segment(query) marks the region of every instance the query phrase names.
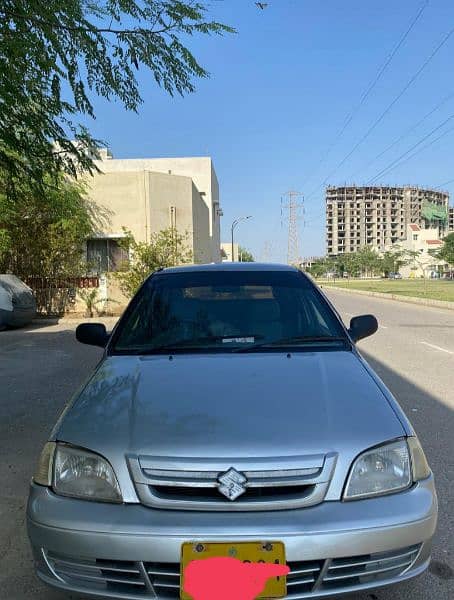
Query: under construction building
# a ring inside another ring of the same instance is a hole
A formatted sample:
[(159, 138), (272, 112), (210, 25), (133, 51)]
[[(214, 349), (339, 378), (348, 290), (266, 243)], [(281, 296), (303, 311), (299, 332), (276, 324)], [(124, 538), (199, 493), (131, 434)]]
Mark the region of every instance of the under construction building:
[(445, 192), (409, 186), (401, 187), (366, 187), (346, 186), (344, 187), (327, 187), (326, 192), (326, 232), (327, 254), (332, 255), (354, 252), (364, 246), (370, 246), (382, 251), (406, 238), (408, 224), (415, 223), (423, 229), (438, 227), (440, 238), (447, 234), (449, 226), (449, 218), (453, 219), (453, 213), (449, 211), (449, 195)]

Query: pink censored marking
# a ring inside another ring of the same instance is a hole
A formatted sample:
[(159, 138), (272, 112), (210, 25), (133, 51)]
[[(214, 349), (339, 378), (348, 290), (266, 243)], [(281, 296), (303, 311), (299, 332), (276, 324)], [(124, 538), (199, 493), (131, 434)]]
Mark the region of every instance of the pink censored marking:
[(264, 563), (244, 563), (238, 559), (227, 557), (215, 557), (191, 561), (184, 570), (183, 590), (195, 600), (254, 600), (264, 589), (269, 578), (288, 574), (290, 570), (287, 565), (283, 565)]

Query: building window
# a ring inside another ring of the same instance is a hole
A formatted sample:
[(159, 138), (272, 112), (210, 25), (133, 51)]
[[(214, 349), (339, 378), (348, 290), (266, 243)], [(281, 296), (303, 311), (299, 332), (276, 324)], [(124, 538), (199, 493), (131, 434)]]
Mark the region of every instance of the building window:
[(413, 234), (413, 241), (417, 241), (418, 239), (418, 234)]
[(87, 260), (90, 270), (96, 273), (118, 271), (124, 269), (125, 265), (129, 259), (128, 252), (119, 245), (118, 239), (106, 238), (95, 238), (87, 240)]

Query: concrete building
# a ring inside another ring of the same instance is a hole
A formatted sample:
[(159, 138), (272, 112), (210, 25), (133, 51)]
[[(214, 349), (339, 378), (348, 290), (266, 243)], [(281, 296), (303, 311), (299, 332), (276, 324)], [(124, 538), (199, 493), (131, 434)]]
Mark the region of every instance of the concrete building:
[(328, 187), (326, 191), (326, 246), (328, 255), (335, 255), (357, 251), (361, 247), (366, 245), (382, 251), (394, 244), (406, 239), (408, 225), (412, 223), (422, 228), (437, 228), (439, 237), (443, 237), (448, 229), (448, 211), (449, 195), (443, 192), (415, 187), (368, 187), (346, 186), (344, 187)]
[(303, 258), (303, 259), (299, 266), (300, 266), (301, 269), (306, 270), (311, 268), (314, 264), (316, 262), (322, 259), (324, 257), (316, 256), (312, 256), (310, 257)]
[[(231, 242), (222, 242), (221, 245), (221, 256), (222, 262), (232, 262), (232, 246)], [(234, 242), (233, 249), (233, 261), (237, 262), (239, 259), (239, 244)]]
[(402, 266), (399, 270), (403, 277), (429, 277), (437, 273), (444, 271), (447, 265), (444, 261), (437, 259), (430, 254), (430, 251), (441, 249), (443, 243), (439, 238), (438, 228), (431, 228), (423, 229), (417, 224), (408, 224), (406, 239), (399, 244), (399, 248), (415, 253), (415, 258), (406, 265)]
[(87, 178), (90, 198), (104, 211), (106, 217), (97, 236), (87, 242), (87, 256), (91, 263), (97, 264), (100, 272), (116, 270), (125, 257), (117, 242), (124, 235), (123, 226), (131, 231), (137, 241), (149, 241), (152, 233), (171, 227), (188, 236), (188, 242), (193, 252), (195, 263), (220, 262), (220, 225), (219, 186), (211, 158), (207, 157), (133, 159), (114, 159), (108, 150), (101, 150), (101, 159), (94, 162), (101, 172)]
[(449, 232), (454, 232), (454, 207), (450, 207), (448, 213), (448, 226)]

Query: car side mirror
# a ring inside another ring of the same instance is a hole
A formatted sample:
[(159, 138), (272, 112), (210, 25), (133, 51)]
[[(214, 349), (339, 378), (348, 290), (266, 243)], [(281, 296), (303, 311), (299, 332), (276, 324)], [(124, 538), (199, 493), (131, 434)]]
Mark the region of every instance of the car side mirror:
[(377, 331), (378, 327), (378, 322), (375, 316), (368, 314), (357, 316), (352, 318), (350, 322), (349, 333), (352, 339), (356, 342), (373, 334)]
[(84, 323), (77, 326), (76, 331), (76, 339), (81, 343), (105, 348), (110, 336), (107, 332), (105, 325), (100, 323)]

